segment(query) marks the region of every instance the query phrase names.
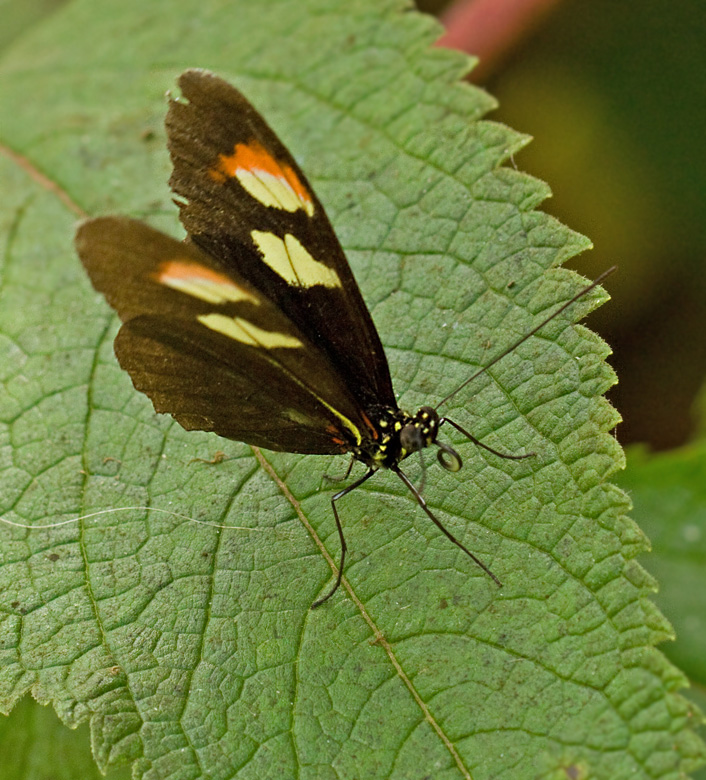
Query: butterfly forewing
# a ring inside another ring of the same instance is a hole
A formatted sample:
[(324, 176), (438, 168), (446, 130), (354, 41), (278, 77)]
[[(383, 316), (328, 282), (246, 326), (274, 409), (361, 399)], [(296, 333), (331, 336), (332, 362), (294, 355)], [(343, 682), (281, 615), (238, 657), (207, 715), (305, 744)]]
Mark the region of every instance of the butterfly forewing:
[(346, 259), (324, 211), (297, 163), (259, 114), (236, 89), (207, 71), (188, 70), (178, 79), (184, 101), (171, 100), (167, 120), (168, 142), (174, 168), (170, 183), (175, 193), (185, 200), (180, 204), (182, 221), (193, 242), (227, 268), (233, 268), (293, 322), (326, 355), (363, 409), (379, 405), (396, 408), (387, 362), (375, 328)]
[(124, 322), (114, 345), (121, 366), (129, 372), (136, 387), (150, 397), (157, 411), (171, 413), (185, 428), (213, 431), (219, 435), (276, 450), (322, 454), (346, 452), (357, 444), (368, 422), (325, 352), (321, 351), (297, 325), (231, 267), (227, 269), (190, 243), (181, 243), (137, 221), (117, 216), (89, 220), (79, 228), (75, 245), (96, 289), (104, 294)]

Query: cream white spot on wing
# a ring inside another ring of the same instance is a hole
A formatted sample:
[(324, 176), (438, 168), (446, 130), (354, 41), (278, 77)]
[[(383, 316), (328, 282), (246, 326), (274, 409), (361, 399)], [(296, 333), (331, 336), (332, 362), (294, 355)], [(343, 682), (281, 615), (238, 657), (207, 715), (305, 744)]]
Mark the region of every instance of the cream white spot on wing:
[(266, 264), (276, 273), (290, 285), (308, 288), (318, 285), (333, 288), (341, 286), (341, 281), (335, 270), (316, 260), (305, 248), (294, 235), (287, 233), (283, 239), (271, 233), (257, 230), (250, 232), (253, 240), (261, 253)]
[(198, 321), (210, 329), (246, 345), (267, 349), (284, 348), (300, 348), (304, 345), (299, 339), (285, 333), (266, 331), (240, 317), (231, 317), (217, 313), (198, 316)]
[(238, 181), (250, 195), (266, 206), (279, 208), (291, 212), (303, 207), (302, 203), (297, 197), (288, 182), (280, 177), (261, 170), (254, 170), (238, 169), (235, 174)]

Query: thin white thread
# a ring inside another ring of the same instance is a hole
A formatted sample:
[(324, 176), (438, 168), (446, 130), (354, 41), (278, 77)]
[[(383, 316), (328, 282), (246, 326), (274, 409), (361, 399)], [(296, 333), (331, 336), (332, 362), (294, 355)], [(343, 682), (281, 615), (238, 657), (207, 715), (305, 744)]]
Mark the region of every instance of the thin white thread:
[(83, 516), (62, 521), (57, 521), (56, 523), (39, 525), (33, 524), (22, 524), (0, 517), (0, 523), (11, 526), (30, 530), (55, 528), (70, 523), (83, 521), (103, 515), (117, 512), (128, 511), (139, 511), (143, 510), (165, 514), (191, 522), (216, 528), (251, 531), (260, 531), (261, 529), (217, 524), (209, 521), (200, 520), (178, 513), (154, 507), (138, 506), (120, 507), (102, 510)]

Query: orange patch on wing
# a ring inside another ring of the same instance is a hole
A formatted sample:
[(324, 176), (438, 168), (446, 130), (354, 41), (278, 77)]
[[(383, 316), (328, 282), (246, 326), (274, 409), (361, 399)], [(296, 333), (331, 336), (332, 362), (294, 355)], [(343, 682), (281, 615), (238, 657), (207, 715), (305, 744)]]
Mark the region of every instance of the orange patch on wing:
[(209, 169), (208, 173), (210, 177), (220, 184), (225, 183), (228, 177), (218, 168), (213, 169)]
[(338, 429), (333, 424), (329, 423), (326, 427), (326, 431), (330, 434), (332, 441), (336, 444), (343, 447), (346, 443), (344, 439), (340, 437)]
[[(313, 213), (313, 201), (310, 194), (290, 165), (278, 161), (258, 140), (253, 140), (248, 143), (235, 144), (233, 155), (220, 155), (216, 166), (209, 171), (210, 177), (219, 182), (223, 182), (228, 178), (237, 178), (248, 189), (243, 180), (248, 175), (253, 176), (261, 181), (266, 186), (267, 177), (273, 177), (289, 189), (299, 202), (301, 207), (309, 214)], [(273, 198), (277, 200), (277, 195), (273, 192)], [(281, 207), (287, 207), (282, 202)]]
[(372, 438), (377, 441), (378, 437), (378, 432), (366, 413), (361, 411), (361, 415), (365, 423), (369, 428), (372, 434)]
[(166, 283), (170, 279), (180, 279), (186, 281), (190, 281), (196, 279), (207, 281), (217, 284), (233, 285), (233, 282), (226, 276), (198, 263), (189, 261), (172, 260), (161, 263), (157, 272), (153, 275), (155, 279), (161, 283)]
[(210, 268), (190, 260), (169, 260), (161, 263), (157, 271), (151, 275), (158, 283), (213, 304), (221, 304), (229, 302), (245, 302), (258, 303), (257, 298), (249, 291), (239, 285), (229, 277)]

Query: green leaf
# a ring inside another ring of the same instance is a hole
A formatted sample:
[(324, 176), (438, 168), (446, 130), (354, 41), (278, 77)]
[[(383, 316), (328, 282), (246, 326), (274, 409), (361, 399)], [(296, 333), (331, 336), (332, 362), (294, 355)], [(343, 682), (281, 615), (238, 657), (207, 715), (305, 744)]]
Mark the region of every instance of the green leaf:
[[(505, 582), (500, 590), (429, 523), (392, 474), (381, 473), (339, 504), (350, 550), (345, 589), (318, 611), (308, 609), (333, 576), (321, 551), (340, 556), (324, 473), (342, 474), (344, 461), (268, 453), (179, 428), (134, 390), (111, 354), (116, 319), (86, 281), (71, 247), (76, 214), (124, 213), (180, 234), (167, 185), (163, 93), (186, 66), (205, 66), (232, 80), (262, 111), (295, 154), (330, 213), (385, 343), (401, 402), (407, 409), (439, 399), (579, 290), (584, 282), (556, 266), (589, 244), (534, 208), (549, 194), (546, 186), (501, 165), (527, 141), (503, 126), (477, 120), (494, 105), (489, 96), (458, 81), (469, 65), (459, 54), (430, 48), (439, 29), (395, 0), (280, 2), (73, 2), (17, 41), (0, 62), (0, 124), (3, 246), (0, 282), (0, 516), (34, 528), (4, 527), (0, 539), (0, 704), (5, 712), (28, 691), (53, 706), (67, 725), (90, 721), (94, 755), (101, 768), (131, 761), (136, 778), (187, 778), (676, 778), (702, 761), (705, 748), (691, 730), (697, 717), (677, 692), (686, 680), (653, 646), (672, 633), (649, 599), (654, 582), (634, 560), (647, 542), (626, 515), (626, 497), (606, 481), (623, 463), (611, 430), (618, 418), (600, 396), (614, 381), (601, 340), (572, 322), (597, 305), (601, 294), (588, 296), (463, 391), (445, 411), (492, 448), (538, 454), (527, 461), (505, 461), (449, 435), (467, 465), (455, 476), (430, 467), (425, 495), (434, 512)], [(202, 463), (219, 449), (229, 456), (218, 464)], [(91, 517), (94, 511), (144, 507)]]

